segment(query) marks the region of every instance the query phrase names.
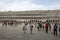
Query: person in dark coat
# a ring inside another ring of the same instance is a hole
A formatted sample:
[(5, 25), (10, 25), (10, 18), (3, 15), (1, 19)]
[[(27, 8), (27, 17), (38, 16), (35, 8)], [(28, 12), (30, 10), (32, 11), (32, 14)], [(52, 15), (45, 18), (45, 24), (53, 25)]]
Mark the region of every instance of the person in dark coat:
[(56, 23), (55, 22), (54, 29), (54, 35), (58, 36), (57, 35), (57, 29), (58, 27)]

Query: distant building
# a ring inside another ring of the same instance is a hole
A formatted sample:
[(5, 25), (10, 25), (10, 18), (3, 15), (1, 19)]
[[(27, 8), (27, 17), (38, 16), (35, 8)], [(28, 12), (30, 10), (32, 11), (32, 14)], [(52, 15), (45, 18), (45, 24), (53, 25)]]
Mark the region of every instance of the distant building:
[(7, 20), (14, 20), (19, 21), (26, 20), (27, 21), (32, 20), (36, 20), (40, 21), (43, 20), (49, 22), (60, 22), (60, 10), (35, 10), (33, 11), (12, 11), (4, 12), (0, 12), (0, 20), (4, 20), (2, 21)]

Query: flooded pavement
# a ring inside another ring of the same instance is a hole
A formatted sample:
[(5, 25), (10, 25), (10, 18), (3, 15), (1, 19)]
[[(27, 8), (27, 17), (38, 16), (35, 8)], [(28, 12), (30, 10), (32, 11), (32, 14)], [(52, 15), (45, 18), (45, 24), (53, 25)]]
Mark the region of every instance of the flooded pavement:
[(22, 28), (23, 30), (23, 25), (25, 24), (19, 24), (15, 26), (9, 26), (11, 25), (7, 26), (4, 26), (0, 24), (0, 40), (60, 40), (60, 37), (58, 35), (57, 37), (53, 35), (53, 34), (49, 32), (47, 35), (43, 29), (42, 29), (38, 32), (36, 28), (34, 26), (33, 33), (34, 34), (30, 34), (30, 31), (28, 26), (27, 29), (28, 27), (27, 32), (28, 33), (24, 34)]

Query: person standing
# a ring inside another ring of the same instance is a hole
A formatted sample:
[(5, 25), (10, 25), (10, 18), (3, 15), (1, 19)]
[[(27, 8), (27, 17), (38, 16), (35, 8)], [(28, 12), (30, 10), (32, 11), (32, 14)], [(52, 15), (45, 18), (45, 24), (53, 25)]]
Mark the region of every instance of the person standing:
[(53, 31), (54, 29), (54, 35), (57, 36), (57, 29), (58, 27), (56, 23), (55, 23), (54, 27)]
[(39, 26), (37, 26), (38, 31), (40, 31), (39, 28)]
[(39, 27), (42, 28), (42, 23), (39, 23)]
[(37, 29), (39, 32), (39, 23), (37, 23)]
[(45, 24), (46, 33), (48, 33), (48, 23)]
[(42, 27), (44, 30), (44, 23), (42, 23)]

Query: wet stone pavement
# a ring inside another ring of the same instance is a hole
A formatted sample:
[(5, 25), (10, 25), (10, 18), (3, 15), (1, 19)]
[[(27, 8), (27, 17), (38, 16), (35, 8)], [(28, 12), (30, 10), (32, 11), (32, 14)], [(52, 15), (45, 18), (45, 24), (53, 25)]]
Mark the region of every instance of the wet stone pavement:
[(42, 29), (38, 32), (36, 28), (34, 26), (33, 30), (33, 34), (30, 34), (29, 28), (28, 26), (27, 32), (28, 33), (24, 34), (22, 29), (23, 25), (24, 24), (20, 25), (20, 24), (16, 26), (2, 26), (0, 23), (0, 40), (60, 40), (60, 37), (58, 35), (57, 37), (50, 33), (50, 31), (47, 35), (43, 29)]

